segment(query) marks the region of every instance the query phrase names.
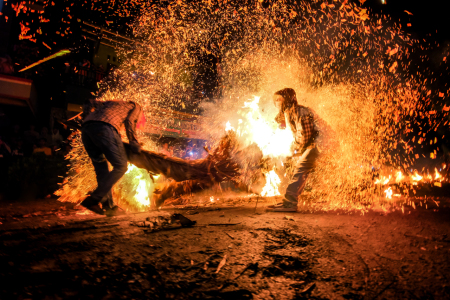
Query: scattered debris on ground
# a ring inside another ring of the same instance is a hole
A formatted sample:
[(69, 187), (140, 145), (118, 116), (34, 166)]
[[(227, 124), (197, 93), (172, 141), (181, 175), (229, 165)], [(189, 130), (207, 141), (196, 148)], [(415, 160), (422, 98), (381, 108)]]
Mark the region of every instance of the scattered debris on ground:
[[(437, 211), (418, 209), (402, 213), (371, 212), (364, 215), (349, 212), (345, 214), (300, 212), (287, 215), (264, 211), (264, 201), (258, 214), (254, 213), (254, 203), (234, 208), (218, 207), (211, 209), (161, 210), (110, 218), (87, 214), (68, 206), (62, 209), (60, 203), (42, 200), (46, 202), (3, 204), (0, 208), (1, 221), (0, 232), (2, 251), (0, 258), (0, 293), (7, 299), (27, 298), (88, 299), (93, 295), (100, 299), (310, 299), (448, 299), (450, 295), (448, 280), (450, 247), (448, 237), (449, 228), (448, 217), (450, 213), (449, 208), (441, 208)], [(17, 217), (28, 214), (32, 216), (25, 218)]]

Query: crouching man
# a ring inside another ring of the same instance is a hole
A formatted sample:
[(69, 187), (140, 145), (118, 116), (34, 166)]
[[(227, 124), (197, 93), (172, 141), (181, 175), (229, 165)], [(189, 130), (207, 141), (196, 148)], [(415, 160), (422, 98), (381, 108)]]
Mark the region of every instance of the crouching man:
[[(142, 150), (137, 139), (136, 129), (143, 129), (145, 125), (145, 118), (141, 106), (134, 102), (116, 101), (107, 101), (103, 102), (91, 100), (83, 107), (85, 117), (83, 122), (82, 131), (82, 141), (95, 169), (97, 181), (97, 187), (81, 204), (81, 205), (98, 214), (110, 216), (114, 216), (126, 213), (113, 202), (111, 190), (115, 183), (124, 175), (127, 170), (127, 155), (122, 141), (119, 132), (122, 126), (124, 126), (132, 151), (138, 153)], [(109, 172), (107, 160), (112, 165), (113, 169)]]
[(314, 142), (319, 133), (314, 126), (314, 116), (312, 112), (309, 108), (299, 105), (296, 98), (296, 94), (294, 90), (289, 87), (274, 93), (274, 104), (280, 110), (275, 120), (280, 124), (280, 128), (289, 127), (295, 137), (294, 147), (296, 154), (299, 158), (296, 164), (293, 177), (290, 181), (282, 202), (269, 207), (272, 211), (289, 212), (297, 211), (298, 199), (304, 188), (308, 175), (314, 167), (316, 159), (320, 154)]

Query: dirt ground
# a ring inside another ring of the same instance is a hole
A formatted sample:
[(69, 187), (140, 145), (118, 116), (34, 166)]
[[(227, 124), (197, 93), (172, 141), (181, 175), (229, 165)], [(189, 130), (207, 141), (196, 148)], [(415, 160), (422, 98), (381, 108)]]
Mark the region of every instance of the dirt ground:
[[(450, 201), (440, 198), (439, 207), (420, 205), (420, 199), (416, 199), (416, 209), (409, 207), (403, 212), (386, 213), (373, 211), (364, 215), (358, 212), (316, 212), (280, 213), (266, 212), (265, 207), (269, 203), (260, 203), (255, 211), (255, 203), (226, 207), (215, 206), (188, 210), (165, 209), (158, 212), (146, 212), (111, 218), (94, 215), (53, 199), (0, 203), (0, 299), (277, 299), (450, 299), (450, 236)], [(181, 227), (176, 224), (156, 230), (137, 226), (158, 216), (166, 217), (176, 212), (198, 222), (194, 227)]]

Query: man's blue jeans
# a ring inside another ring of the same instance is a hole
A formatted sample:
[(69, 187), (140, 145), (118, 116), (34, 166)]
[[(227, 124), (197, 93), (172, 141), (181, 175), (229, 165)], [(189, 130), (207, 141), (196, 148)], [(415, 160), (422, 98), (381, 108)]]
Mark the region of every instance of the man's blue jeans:
[[(127, 170), (127, 155), (121, 138), (116, 129), (112, 126), (103, 122), (89, 122), (83, 125), (82, 132), (82, 140), (85, 148), (93, 164), (95, 171), (98, 185), (91, 195), (94, 199), (98, 199), (104, 208), (110, 208), (114, 207), (111, 190), (114, 184), (124, 175)], [(107, 160), (114, 168), (109, 172)]]
[(286, 191), (285, 197), (284, 201), (286, 201), (291, 204), (298, 205), (298, 198), (302, 192), (305, 186), (308, 175), (315, 166), (316, 159), (319, 155), (319, 152), (316, 146), (311, 146), (313, 147), (308, 148), (298, 160), (296, 166), (293, 177), (290, 181)]

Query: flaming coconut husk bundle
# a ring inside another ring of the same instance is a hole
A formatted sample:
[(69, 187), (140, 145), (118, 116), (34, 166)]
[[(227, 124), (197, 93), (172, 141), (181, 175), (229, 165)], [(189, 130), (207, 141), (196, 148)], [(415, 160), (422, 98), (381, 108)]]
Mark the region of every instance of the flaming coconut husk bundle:
[[(211, 150), (204, 148), (208, 153), (207, 157), (203, 159), (193, 160), (185, 160), (174, 157), (169, 157), (163, 154), (147, 150), (143, 150), (139, 153), (134, 153), (128, 143), (124, 142), (125, 149), (127, 154), (128, 161), (137, 167), (147, 170), (151, 176), (162, 175), (173, 180), (166, 181), (160, 189), (155, 191), (153, 198), (154, 204), (158, 207), (162, 205), (166, 199), (175, 198), (209, 188), (224, 181), (229, 181), (242, 188), (246, 188), (264, 179), (263, 170), (267, 168), (267, 160), (263, 159), (263, 154), (258, 146), (254, 144), (244, 147), (239, 142), (234, 131), (228, 131), (225, 136), (221, 138)], [(59, 121), (63, 124), (74, 129), (81, 130), (80, 124), (71, 121)]]
[(263, 155), (260, 149), (255, 144), (245, 147), (241, 147), (233, 131), (229, 131), (217, 144), (212, 150), (204, 149), (208, 151), (207, 158), (196, 160), (184, 160), (179, 158), (169, 157), (162, 154), (144, 150), (137, 154), (131, 151), (129, 144), (124, 143), (126, 150), (129, 162), (140, 168), (145, 169), (154, 175), (161, 174), (174, 180), (169, 182), (160, 190), (155, 192), (154, 200), (156, 207), (159, 207), (166, 199), (183, 195), (210, 188), (219, 183), (225, 181), (230, 181), (240, 186), (248, 186), (255, 182), (262, 177)]

